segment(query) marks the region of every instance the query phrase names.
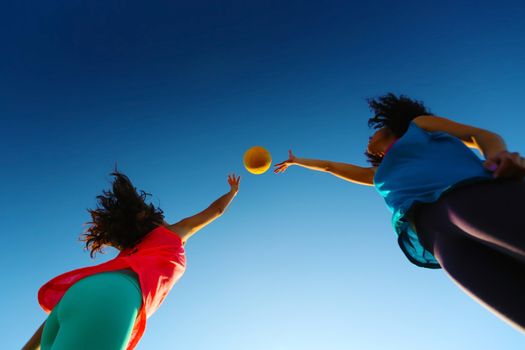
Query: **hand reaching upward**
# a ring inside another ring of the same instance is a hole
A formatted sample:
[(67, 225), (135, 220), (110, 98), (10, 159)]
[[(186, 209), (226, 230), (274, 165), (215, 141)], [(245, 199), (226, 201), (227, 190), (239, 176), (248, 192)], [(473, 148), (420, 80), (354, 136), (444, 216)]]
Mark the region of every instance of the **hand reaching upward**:
[(228, 175), (228, 182), (231, 188), (231, 192), (235, 193), (235, 195), (238, 191), (240, 182), (240, 176), (236, 177), (237, 176), (233, 173)]
[(289, 151), (289, 158), (283, 162), (273, 165), (277, 168), (274, 169), (274, 173), (280, 173), (286, 171), (287, 168), (292, 165), (295, 164), (296, 158), (293, 154), (291, 148)]

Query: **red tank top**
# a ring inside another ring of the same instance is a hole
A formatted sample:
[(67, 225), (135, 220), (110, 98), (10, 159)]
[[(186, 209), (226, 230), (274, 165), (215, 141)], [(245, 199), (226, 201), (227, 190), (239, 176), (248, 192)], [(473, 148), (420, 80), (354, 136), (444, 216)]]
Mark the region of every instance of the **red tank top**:
[(128, 350), (134, 349), (145, 331), (146, 321), (159, 307), (175, 283), (184, 273), (186, 261), (184, 248), (180, 237), (163, 226), (159, 226), (147, 234), (142, 241), (133, 248), (121, 251), (114, 259), (98, 265), (82, 268), (67, 272), (52, 279), (42, 286), (38, 293), (38, 299), (42, 308), (49, 313), (61, 299), (70, 286), (82, 278), (98, 273), (130, 268), (138, 275), (142, 293), (142, 305), (137, 317), (127, 349)]

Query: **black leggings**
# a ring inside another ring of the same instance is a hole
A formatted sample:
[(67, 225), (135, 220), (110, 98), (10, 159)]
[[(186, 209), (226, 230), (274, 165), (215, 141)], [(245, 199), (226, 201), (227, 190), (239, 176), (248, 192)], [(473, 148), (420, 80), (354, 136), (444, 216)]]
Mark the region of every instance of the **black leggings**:
[(525, 181), (497, 181), (486, 183), (479, 183), (456, 189), (444, 195), (435, 203), (420, 205), (414, 209), (414, 223), (423, 245), (427, 250), (431, 251), (449, 276), (468, 294), (490, 310), (525, 333)]

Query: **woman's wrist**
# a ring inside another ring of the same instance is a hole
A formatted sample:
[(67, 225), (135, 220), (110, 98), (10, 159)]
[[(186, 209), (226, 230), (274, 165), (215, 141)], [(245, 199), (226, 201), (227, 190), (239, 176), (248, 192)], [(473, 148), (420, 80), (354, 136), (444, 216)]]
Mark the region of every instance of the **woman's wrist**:
[(297, 158), (295, 157), (289, 160), (289, 165), (302, 165), (304, 163), (304, 159), (302, 158)]
[(492, 150), (488, 150), (485, 155), (485, 159), (488, 160), (490, 160), (498, 157), (504, 153), (511, 153), (506, 149), (496, 149)]

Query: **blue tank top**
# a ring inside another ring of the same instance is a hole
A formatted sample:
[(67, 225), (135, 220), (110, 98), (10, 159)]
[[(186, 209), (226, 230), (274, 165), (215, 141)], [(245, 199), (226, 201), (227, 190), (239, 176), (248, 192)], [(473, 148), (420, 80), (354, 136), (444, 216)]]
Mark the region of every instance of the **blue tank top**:
[(466, 183), (491, 180), (493, 174), (483, 167), (483, 161), (461, 141), (455, 137), (443, 132), (428, 132), (422, 129), (415, 123), (411, 122), (407, 131), (390, 149), (377, 169), (374, 179), (374, 186), (384, 199), (392, 214), (392, 224), (398, 236), (398, 243), (402, 250), (410, 261), (418, 266), (430, 268), (440, 268), (439, 264), (433, 255), (422, 246), (413, 226), (410, 222), (410, 211), (415, 203), (431, 203), (437, 201), (443, 193)]

